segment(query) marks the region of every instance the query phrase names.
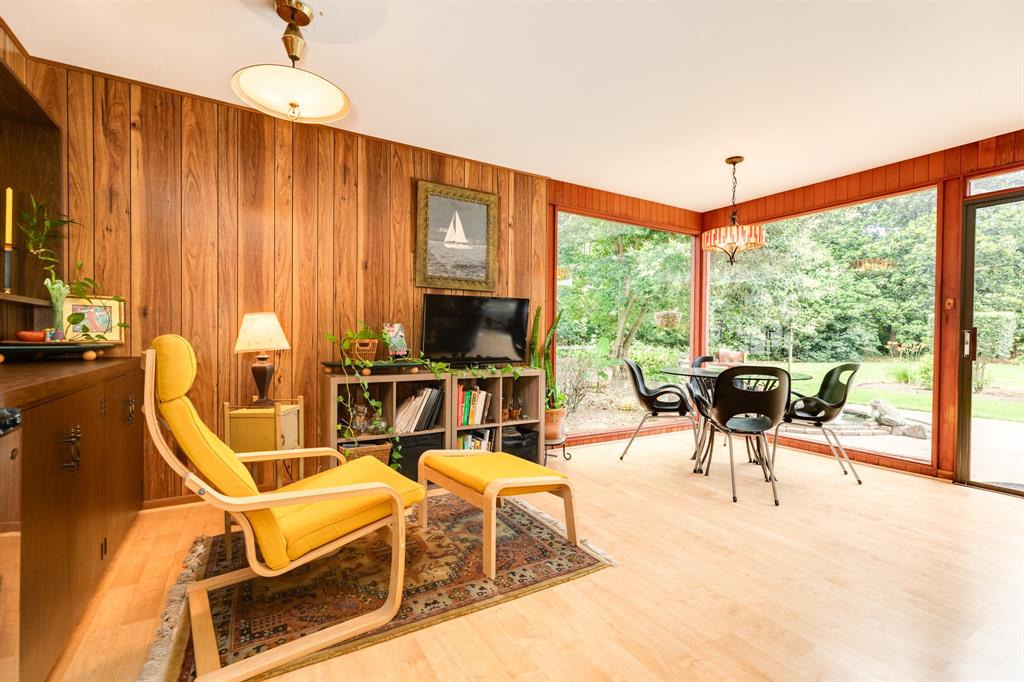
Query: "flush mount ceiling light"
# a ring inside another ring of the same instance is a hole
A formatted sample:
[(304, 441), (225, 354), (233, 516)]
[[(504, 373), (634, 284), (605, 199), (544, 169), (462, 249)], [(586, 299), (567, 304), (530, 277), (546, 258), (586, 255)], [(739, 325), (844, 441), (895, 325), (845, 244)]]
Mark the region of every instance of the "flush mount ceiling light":
[(701, 234), (701, 242), (703, 251), (720, 251), (726, 255), (730, 264), (735, 264), (736, 255), (743, 251), (764, 248), (765, 240), (763, 225), (740, 225), (738, 221), (738, 213), (736, 203), (736, 191), (737, 185), (736, 166), (745, 159), (741, 156), (733, 156), (726, 159), (726, 163), (732, 166), (732, 204), (731, 221), (729, 225), (711, 229)]
[(295, 67), (306, 47), (300, 28), (310, 25), (313, 17), (313, 10), (301, 0), (275, 0), (277, 14), (288, 24), (282, 38), (291, 66), (276, 64), (260, 64), (242, 68), (233, 75), (231, 84), (234, 91), (245, 103), (266, 114), (300, 123), (326, 123), (339, 120), (349, 113), (350, 100), (344, 91), (332, 82), (314, 73)]

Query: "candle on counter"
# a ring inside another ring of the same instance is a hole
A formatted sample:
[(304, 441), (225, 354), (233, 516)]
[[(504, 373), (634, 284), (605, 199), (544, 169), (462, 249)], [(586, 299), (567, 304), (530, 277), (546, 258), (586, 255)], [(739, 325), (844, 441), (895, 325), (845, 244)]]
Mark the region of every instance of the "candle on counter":
[(11, 187), (7, 187), (5, 195), (5, 247), (9, 247), (13, 246), (13, 191)]

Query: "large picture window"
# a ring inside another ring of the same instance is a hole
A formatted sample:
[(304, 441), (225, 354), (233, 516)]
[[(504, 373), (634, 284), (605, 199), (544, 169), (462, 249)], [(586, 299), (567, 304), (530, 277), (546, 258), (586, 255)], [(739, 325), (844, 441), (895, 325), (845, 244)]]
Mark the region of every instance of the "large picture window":
[[(711, 255), (709, 277), (709, 352), (745, 351), (747, 362), (765, 362), (813, 377), (793, 384), (794, 391), (813, 395), (828, 368), (850, 361), (862, 362), (844, 417), (833, 425), (846, 447), (923, 461), (931, 460), (933, 346), (936, 242), (936, 190), (930, 189), (766, 224), (766, 248), (741, 254), (733, 266), (720, 254)], [(812, 431), (793, 426), (787, 435), (824, 441)]]
[(565, 212), (558, 212), (557, 306), (562, 318), (558, 329), (557, 380), (560, 388), (567, 396), (566, 432), (570, 434), (590, 433), (635, 427), (643, 416), (622, 366), (623, 357), (636, 360), (644, 370), (650, 384), (668, 380), (656, 370), (687, 363), (690, 346), (690, 307), (693, 237)]

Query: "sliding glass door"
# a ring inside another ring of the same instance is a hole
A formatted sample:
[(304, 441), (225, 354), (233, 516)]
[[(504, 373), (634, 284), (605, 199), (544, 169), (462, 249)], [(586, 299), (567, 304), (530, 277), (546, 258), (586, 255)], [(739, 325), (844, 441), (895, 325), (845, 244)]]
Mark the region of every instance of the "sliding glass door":
[(957, 476), (960, 481), (1024, 495), (1024, 325), (1024, 191), (996, 197), (970, 200), (965, 204), (961, 342), (959, 451)]

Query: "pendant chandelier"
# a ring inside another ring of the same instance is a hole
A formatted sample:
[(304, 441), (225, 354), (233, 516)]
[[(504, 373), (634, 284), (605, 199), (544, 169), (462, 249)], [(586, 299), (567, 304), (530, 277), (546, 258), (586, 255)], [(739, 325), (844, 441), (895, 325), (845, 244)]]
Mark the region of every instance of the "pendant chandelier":
[(701, 233), (701, 244), (704, 251), (719, 251), (727, 255), (729, 264), (735, 264), (736, 255), (743, 251), (763, 248), (765, 244), (764, 228), (760, 225), (740, 225), (738, 221), (738, 212), (736, 204), (736, 191), (737, 187), (736, 166), (745, 159), (741, 156), (731, 156), (724, 161), (732, 167), (732, 204), (731, 221), (729, 225), (718, 227)]
[(300, 29), (310, 24), (313, 17), (313, 10), (301, 0), (275, 0), (277, 13), (287, 24), (282, 40), (292, 65), (272, 64), (260, 64), (242, 68), (233, 75), (231, 85), (237, 96), (250, 106), (266, 114), (298, 123), (327, 123), (339, 120), (349, 113), (350, 100), (344, 91), (332, 82), (314, 73), (295, 66), (301, 58), (306, 45)]

